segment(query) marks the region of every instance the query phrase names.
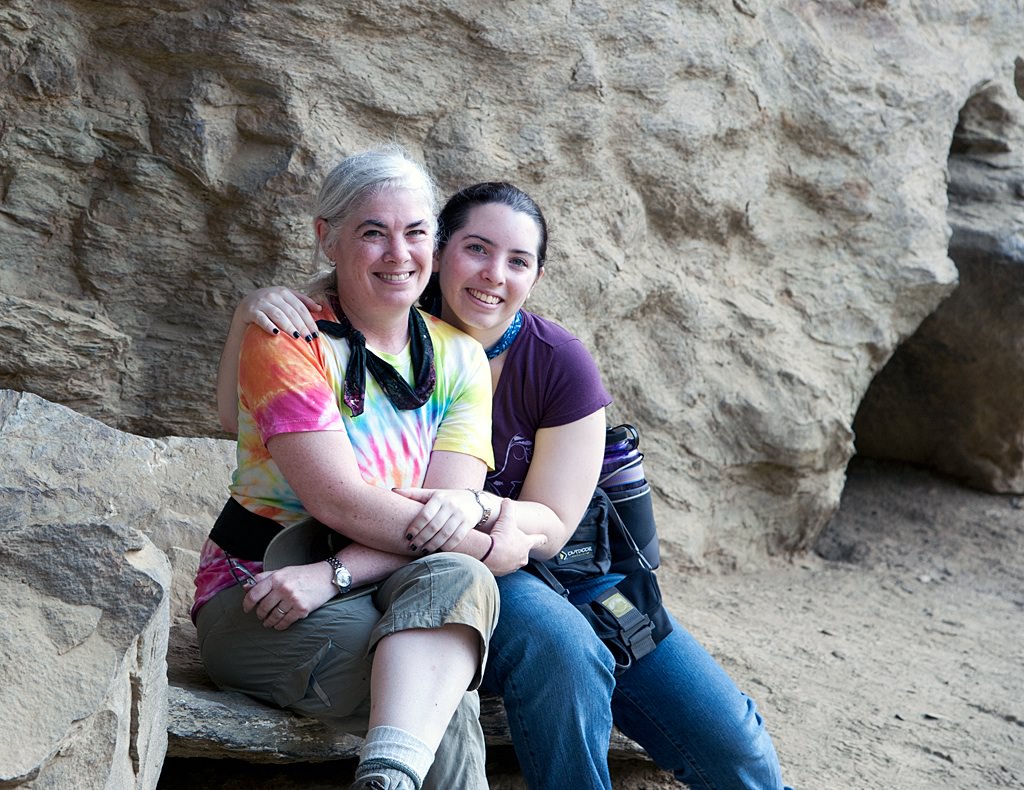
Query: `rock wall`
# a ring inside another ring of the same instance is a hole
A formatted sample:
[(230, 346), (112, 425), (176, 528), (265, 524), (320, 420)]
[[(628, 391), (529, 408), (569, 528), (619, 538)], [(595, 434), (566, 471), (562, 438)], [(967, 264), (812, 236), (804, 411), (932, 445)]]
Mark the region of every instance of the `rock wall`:
[(990, 84), (1011, 85), (1024, 38), (1024, 11), (1018, 0), (806, 0), (614, 4), (607, 1), (495, 4), (474, 2), (163, 0), (141, 5), (66, 0), (9, 0), (0, 12), (0, 386), (39, 393), (123, 429), (144, 435), (214, 435), (212, 376), (231, 307), (251, 286), (303, 279), (311, 236), (306, 206), (317, 179), (338, 157), (382, 139), (397, 139), (422, 156), (446, 190), (484, 177), (514, 180), (537, 196), (552, 220), (551, 268), (531, 307), (575, 329), (593, 349), (617, 402), (611, 415), (640, 425), (668, 560), (734, 565), (808, 546), (837, 506), (853, 444), (852, 421), (869, 383), (897, 347), (954, 288), (958, 273), (947, 256), (946, 183), (950, 145), (961, 107)]

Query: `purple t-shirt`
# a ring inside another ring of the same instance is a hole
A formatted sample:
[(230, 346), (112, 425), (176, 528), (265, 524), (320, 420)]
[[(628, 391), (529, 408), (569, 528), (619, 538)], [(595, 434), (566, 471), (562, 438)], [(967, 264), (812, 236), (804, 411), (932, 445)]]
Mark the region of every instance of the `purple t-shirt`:
[(519, 334), (508, 350), (493, 400), (492, 431), (495, 471), (487, 476), (487, 488), (498, 496), (518, 499), (531, 460), (537, 430), (568, 424), (587, 416), (611, 403), (612, 399), (603, 385), (597, 365), (581, 341), (559, 325), (523, 310), (524, 322)]

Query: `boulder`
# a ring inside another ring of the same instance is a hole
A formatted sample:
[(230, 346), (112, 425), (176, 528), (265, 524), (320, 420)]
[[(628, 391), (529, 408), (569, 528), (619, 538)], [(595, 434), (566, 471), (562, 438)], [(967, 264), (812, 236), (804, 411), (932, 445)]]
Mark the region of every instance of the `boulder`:
[[(167, 744), (167, 655), (170, 624), (187, 618), (197, 552), (207, 524), (223, 499), (231, 443), (207, 439), (157, 440), (132, 436), (34, 395), (0, 389), (0, 457), (4, 458), (0, 507), (0, 564), (5, 569), (0, 582), (0, 638), (5, 658), (0, 665), (0, 715), (6, 738), (0, 746), (0, 783), (5, 787), (156, 788)], [(173, 572), (166, 551), (177, 559)]]
[(193, 582), (200, 548), (227, 496), (227, 487), (234, 464), (234, 441), (179, 438), (153, 439), (122, 432), (101, 422), (31, 394), (0, 390), (0, 457), (4, 458), (0, 512), (0, 524), (58, 524), (89, 520), (127, 525), (141, 531), (171, 560), (173, 573), (168, 591), (172, 600), (171, 623), (187, 619), (194, 589)]
[(0, 532), (0, 608), (4, 613), (0, 626), (3, 660), (0, 665), (0, 784), (4, 787), (105, 789), (110, 788), (156, 788), (163, 763), (167, 740), (167, 692), (166, 657), (170, 610), (169, 602), (170, 568), (164, 556), (143, 534), (122, 524), (67, 517), (37, 525), (4, 520)]

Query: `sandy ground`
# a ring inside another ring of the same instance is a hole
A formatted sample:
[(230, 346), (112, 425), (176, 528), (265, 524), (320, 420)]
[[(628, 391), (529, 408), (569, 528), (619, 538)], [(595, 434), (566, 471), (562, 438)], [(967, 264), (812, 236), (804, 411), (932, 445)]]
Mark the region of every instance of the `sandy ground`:
[(900, 789), (1024, 787), (1024, 502), (1024, 498), (988, 495), (964, 488), (924, 471), (899, 465), (859, 462), (851, 466), (842, 505), (812, 554), (789, 565), (743, 575), (663, 578), (662, 585), (676, 610), (761, 707), (777, 745), (787, 782), (797, 788)]
[[(663, 592), (672, 611), (716, 655), (742, 688), (757, 700), (775, 740), (787, 783), (800, 790), (903, 790), (1024, 788), (1024, 498), (979, 493), (916, 468), (858, 460), (851, 466), (842, 506), (811, 554), (750, 573), (730, 575), (659, 573)], [(314, 790), (347, 786), (348, 766), (250, 767), (225, 761), (169, 761), (160, 790), (250, 787)], [(651, 765), (620, 763), (613, 767), (616, 789), (656, 790), (679, 786)], [(493, 790), (518, 790), (525, 787), (504, 753), (491, 757)]]

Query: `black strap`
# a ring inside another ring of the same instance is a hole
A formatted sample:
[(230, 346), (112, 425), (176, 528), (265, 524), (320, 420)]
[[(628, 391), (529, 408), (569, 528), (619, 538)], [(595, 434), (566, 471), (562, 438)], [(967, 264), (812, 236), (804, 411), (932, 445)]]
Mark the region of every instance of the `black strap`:
[(217, 519), (208, 537), (228, 554), (241, 559), (256, 561), (262, 561), (267, 547), (272, 539), (282, 528), (278, 522), (251, 512), (233, 498), (229, 498)]
[(524, 569), (534, 574), (564, 598), (568, 598), (568, 590), (557, 579), (546, 565), (542, 561), (535, 559), (530, 559)]

